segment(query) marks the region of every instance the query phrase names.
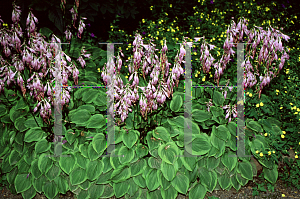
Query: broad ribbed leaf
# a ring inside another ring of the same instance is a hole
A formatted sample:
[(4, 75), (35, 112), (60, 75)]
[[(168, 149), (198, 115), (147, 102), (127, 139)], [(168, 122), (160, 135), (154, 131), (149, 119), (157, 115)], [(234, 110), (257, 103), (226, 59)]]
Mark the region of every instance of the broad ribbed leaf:
[(18, 174), (15, 179), (14, 183), (15, 187), (17, 193), (20, 193), (25, 191), (29, 189), (31, 185), (32, 177), (33, 176), (29, 174), (28, 178), (27, 177), (28, 174)]
[(225, 167), (226, 166), (230, 172), (231, 171), (235, 168), (235, 167), (238, 161), (237, 162), (237, 157), (232, 157), (235, 155), (237, 155), (231, 151), (228, 151), (230, 152), (224, 154), (221, 158), (221, 160)]
[(158, 188), (160, 184), (159, 183), (158, 177), (160, 170), (152, 169), (151, 170), (147, 175), (145, 181), (146, 179), (146, 184), (149, 190), (152, 191)]
[(98, 134), (97, 133), (95, 137), (94, 135), (92, 142), (93, 148), (94, 148), (96, 152), (100, 154), (102, 152), (106, 149), (106, 139), (104, 135), (105, 134), (99, 133)]
[(129, 183), (127, 181), (123, 181), (125, 182), (113, 183), (113, 187), (114, 191), (116, 197), (119, 198), (125, 195), (128, 191), (130, 187)]
[(156, 128), (154, 131), (153, 136), (154, 137), (158, 139), (162, 140), (166, 142), (169, 142), (170, 140), (170, 134), (167, 129), (161, 126), (157, 127)]
[(125, 146), (122, 146), (119, 151), (118, 156), (119, 154), (119, 160), (121, 164), (123, 164), (131, 162), (131, 160), (133, 160), (135, 152), (134, 153), (134, 149), (130, 148), (130, 149)]
[(128, 131), (122, 130), (123, 132), (122, 136), (123, 138), (123, 142), (129, 149), (132, 148), (133, 145), (137, 142), (138, 138), (138, 136), (136, 132), (134, 131), (136, 130), (130, 130)]
[(183, 194), (186, 194), (189, 186), (189, 182), (190, 184), (188, 177), (179, 171), (178, 171), (175, 177), (172, 181), (171, 183), (174, 188), (179, 192)]
[(87, 122), (87, 128), (92, 128), (99, 129), (103, 127), (106, 123), (106, 121), (102, 114), (96, 114), (91, 117), (90, 118)]
[(161, 167), (161, 171), (163, 175), (168, 181), (172, 181), (175, 177), (178, 170), (178, 165), (177, 168), (172, 164), (169, 164), (163, 161), (162, 160)]
[(217, 106), (223, 106), (223, 104), (225, 100), (224, 96), (222, 95), (223, 94), (217, 91), (214, 91), (213, 98), (213, 103)]
[(70, 157), (60, 157), (59, 164), (62, 170), (69, 175), (72, 170), (73, 170), (76, 163), (76, 157), (72, 154), (71, 153)]
[(72, 185), (77, 185), (82, 183), (87, 179), (86, 170), (83, 169), (79, 167), (75, 168), (70, 174), (70, 181)]
[(177, 161), (179, 153), (179, 150), (177, 146), (174, 142), (168, 142), (168, 143), (161, 145), (158, 149), (158, 154), (162, 160), (169, 164), (173, 164)]
[(172, 99), (170, 105), (170, 109), (175, 112), (178, 112), (181, 107), (182, 107), (183, 101), (181, 96), (179, 95), (177, 95), (173, 98)]
[(198, 122), (203, 122), (208, 120), (211, 119), (212, 116), (211, 113), (205, 110), (194, 109), (193, 111), (192, 109), (192, 115), (193, 119), (197, 121)]
[(45, 182), (43, 186), (43, 191), (46, 197), (49, 198), (53, 198), (58, 194), (58, 190), (57, 186), (54, 181), (49, 181), (51, 182), (47, 181), (49, 182)]
[(264, 178), (269, 181), (269, 182), (273, 184), (277, 181), (278, 175), (278, 170), (277, 172), (278, 165), (274, 165), (273, 168), (274, 169), (263, 168)]
[(104, 166), (103, 162), (101, 161), (103, 160), (97, 160), (95, 161), (90, 161), (87, 165), (87, 178), (91, 181), (92, 181), (98, 178), (101, 174), (103, 170)]
[(31, 128), (26, 132), (25, 136), (24, 141), (27, 142), (39, 141), (45, 133), (44, 132), (40, 127), (33, 127), (35, 128)]
[(198, 184), (192, 188), (189, 193), (189, 199), (203, 199), (205, 196), (207, 191), (206, 187), (201, 184)]

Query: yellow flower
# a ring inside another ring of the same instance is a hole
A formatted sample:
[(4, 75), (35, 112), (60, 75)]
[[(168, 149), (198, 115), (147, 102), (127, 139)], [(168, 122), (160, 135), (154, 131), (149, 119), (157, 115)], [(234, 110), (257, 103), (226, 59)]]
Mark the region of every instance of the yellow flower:
[(296, 160), (298, 157), (298, 155), (295, 155)]
[(125, 76), (126, 79), (128, 79), (128, 76)]
[(196, 74), (195, 77), (198, 77), (198, 74)]
[(260, 156), (263, 157), (263, 153), (261, 151)]
[(252, 93), (251, 94), (250, 92), (249, 97), (252, 97)]
[(270, 152), (269, 150), (268, 155), (271, 155), (271, 151)]
[(275, 151), (272, 152), (275, 153)]
[(261, 102), (260, 105), (261, 106), (265, 105)]
[(280, 91), (276, 89), (276, 92), (278, 92)]
[(280, 109), (283, 109), (283, 107), (280, 107)]
[(268, 133), (265, 133), (264, 136), (268, 136)]
[(203, 76), (202, 81), (205, 81), (205, 77), (204, 78)]
[(299, 144), (300, 146), (300, 141)]
[(282, 197), (285, 197), (285, 194), (282, 194)]
[(260, 151), (256, 151), (256, 154), (260, 153), (258, 152)]
[(285, 133), (287, 132), (283, 131), (282, 130), (283, 134), (287, 134)]
[(256, 107), (259, 107), (259, 104), (256, 104)]
[(286, 136), (282, 135), (281, 134), (281, 138), (284, 138)]
[(172, 7), (172, 4), (170, 4), (170, 7)]
[(297, 111), (300, 112), (300, 109), (298, 108), (297, 107)]

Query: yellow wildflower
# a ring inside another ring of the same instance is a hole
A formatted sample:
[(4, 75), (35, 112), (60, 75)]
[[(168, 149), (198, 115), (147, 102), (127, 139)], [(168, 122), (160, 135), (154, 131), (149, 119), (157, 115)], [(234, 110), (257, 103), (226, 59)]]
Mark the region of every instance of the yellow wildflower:
[(251, 94), (250, 92), (249, 97), (252, 97), (252, 93)]
[(272, 152), (275, 153), (275, 151)]
[(263, 153), (261, 151), (260, 156), (263, 157)]
[(296, 160), (298, 157), (298, 155), (295, 155)]
[(268, 133), (265, 133), (264, 136), (268, 136)]
[(256, 151), (256, 154), (260, 153), (258, 152), (260, 151)]
[(285, 197), (285, 194), (282, 194), (282, 197)]
[(284, 138), (286, 136), (282, 135), (281, 134), (281, 138)]
[(271, 151), (270, 152), (269, 150), (268, 155), (271, 155)]
[(261, 106), (265, 105), (261, 102), (260, 105)]
[(287, 134), (285, 133), (287, 132), (283, 131), (282, 130), (283, 134)]
[(256, 107), (259, 107), (259, 104), (256, 104)]
[(170, 4), (170, 7), (172, 7), (172, 4)]

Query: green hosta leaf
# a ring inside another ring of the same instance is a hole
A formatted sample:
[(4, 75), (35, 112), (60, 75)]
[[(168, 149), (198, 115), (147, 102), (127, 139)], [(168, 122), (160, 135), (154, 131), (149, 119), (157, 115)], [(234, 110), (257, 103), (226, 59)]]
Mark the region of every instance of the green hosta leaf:
[(161, 195), (161, 191), (159, 190), (154, 190), (156, 191), (148, 192), (147, 191), (147, 196), (145, 197), (149, 198), (162, 199), (163, 199)]
[(105, 185), (104, 187), (104, 191), (101, 197), (102, 198), (110, 198), (114, 195), (114, 191), (112, 186), (108, 185)]
[(61, 172), (60, 168), (55, 165), (53, 165), (46, 174), (46, 176), (50, 181), (54, 180), (57, 176), (59, 176)]
[(224, 110), (220, 107), (211, 106), (210, 109), (210, 110), (214, 117), (216, 117), (216, 118), (223, 115)]
[(66, 139), (71, 146), (72, 144), (76, 139), (78, 137), (76, 135), (73, 131), (72, 129), (68, 129), (66, 133), (65, 134)]
[(185, 118), (182, 116), (178, 116), (172, 119), (169, 119), (168, 117), (167, 121), (170, 123), (168, 124), (174, 125), (180, 128), (184, 128), (184, 126)]
[(36, 191), (34, 187), (32, 185), (29, 189), (24, 192), (21, 193), (24, 199), (30, 199), (34, 198), (35, 194), (36, 196)]
[(149, 147), (149, 149), (150, 151), (159, 147), (161, 142), (162, 141), (160, 141), (152, 136), (153, 134), (153, 132), (151, 131), (149, 132), (148, 132), (146, 137), (147, 143)]
[(69, 175), (72, 170), (73, 170), (76, 163), (76, 157), (72, 154), (71, 153), (70, 157), (60, 157), (59, 164), (62, 170)]
[(274, 165), (273, 168), (274, 169), (263, 168), (264, 178), (270, 182), (270, 183), (275, 184), (278, 178), (278, 169), (277, 171), (278, 165)]
[(86, 103), (92, 103), (98, 95), (99, 91), (98, 93), (97, 89), (91, 89), (89, 90), (84, 92), (82, 96), (82, 100)]
[(40, 29), (40, 33), (42, 33), (42, 35), (47, 36), (45, 37), (49, 38), (53, 32), (52, 30), (46, 27), (44, 27)]
[(102, 117), (104, 116), (100, 114), (96, 114), (92, 116), (87, 122), (87, 128), (94, 128), (99, 129), (103, 127), (106, 123), (106, 121), (104, 117)]
[(88, 147), (88, 155), (90, 160), (93, 161), (99, 158), (99, 154), (94, 150), (92, 143), (90, 143)]
[(17, 193), (19, 193), (23, 192), (27, 190), (31, 187), (32, 175), (29, 175), (28, 179), (27, 176), (29, 174), (17, 174), (17, 175), (14, 182), (15, 188)]
[(179, 171), (176, 175), (174, 179), (173, 179), (171, 183), (172, 185), (179, 193), (186, 194), (189, 186), (189, 182), (190, 184), (188, 177), (183, 173)]
[(115, 183), (123, 182), (124, 181), (130, 178), (131, 177), (131, 173), (130, 169), (127, 165), (123, 165), (121, 166), (115, 170), (113, 172), (111, 176), (111, 181)]
[(223, 106), (223, 104), (225, 100), (224, 96), (222, 95), (223, 94), (217, 91), (214, 91), (213, 98), (213, 103), (217, 106)]
[(42, 174), (39, 178), (35, 179), (34, 179), (32, 183), (36, 191), (41, 194), (43, 190), (43, 186), (46, 181), (48, 181), (48, 179), (43, 175)]
[(86, 190), (90, 187), (90, 182), (91, 181), (87, 180), (82, 183), (78, 185), (81, 189)]
[(51, 182), (47, 181), (49, 182), (45, 182), (43, 186), (43, 191), (46, 197), (49, 198), (53, 198), (58, 194), (58, 190), (57, 186), (54, 181), (49, 181)]
[(97, 184), (106, 184), (110, 182), (112, 172), (114, 171), (112, 170), (109, 171), (105, 173), (102, 173), (98, 179), (96, 183)]
[(138, 136), (135, 130), (129, 130), (128, 132), (122, 129), (123, 133), (122, 135), (123, 139), (123, 142), (129, 149), (132, 148), (133, 145), (137, 142), (138, 138)]
[(203, 155), (209, 152), (212, 146), (211, 145), (208, 139), (208, 137), (203, 134), (199, 134), (201, 135), (196, 135), (192, 142), (187, 145), (186, 144), (186, 148), (187, 152), (188, 152), (193, 155)]
[(160, 171), (155, 169), (151, 169), (151, 171), (147, 174), (146, 179), (146, 184), (149, 190), (152, 191), (158, 188), (160, 184), (159, 185), (159, 181), (158, 179), (159, 173)]
[(51, 146), (49, 142), (45, 139), (42, 139), (40, 140), (36, 143), (35, 148), (36, 153), (42, 153), (49, 150)]
[(213, 170), (209, 172), (211, 177), (211, 181), (208, 187), (207, 188), (208, 191), (212, 192), (214, 190), (217, 185), (218, 178), (217, 177), (217, 173)]
[(175, 112), (178, 112), (181, 107), (182, 107), (183, 101), (181, 96), (179, 95), (177, 95), (173, 98), (172, 99), (170, 105), (170, 109)]
[(135, 151), (136, 151), (137, 158), (140, 158), (138, 159), (142, 158), (147, 155), (149, 151), (148, 147), (141, 144), (138, 144)]
[(114, 193), (117, 198), (119, 198), (125, 195), (128, 191), (130, 187), (130, 185), (127, 181), (123, 181), (125, 182), (113, 183), (113, 185)]
[(50, 157), (49, 157), (45, 155), (50, 155), (48, 154), (44, 153), (40, 155), (38, 161), (38, 166), (40, 170), (42, 173), (46, 173), (52, 166), (53, 162)]
[(39, 127), (35, 127), (30, 129), (26, 132), (25, 136), (24, 141), (27, 142), (39, 141), (44, 135), (45, 134), (43, 130)]
[(156, 128), (153, 133), (153, 137), (157, 138), (155, 139), (160, 139), (166, 142), (169, 142), (170, 140), (170, 134), (166, 128), (159, 126), (161, 127), (156, 127)]
[(226, 189), (230, 186), (231, 182), (229, 179), (230, 178), (228, 172), (227, 174), (227, 170), (223, 175), (219, 175), (218, 178), (218, 182), (221, 188), (224, 190)]
[(86, 190), (80, 189), (80, 191), (77, 197), (79, 199), (89, 199), (89, 197), (88, 190)]
[(130, 186), (129, 190), (128, 191), (128, 195), (131, 196), (135, 196), (133, 195), (138, 194), (139, 187), (133, 180), (133, 178), (129, 178), (127, 181)]
[(221, 125), (216, 128), (213, 128), (212, 131), (217, 137), (225, 141), (227, 140), (230, 135), (230, 133), (228, 129), (227, 129), (225, 125)]
[(91, 181), (93, 181), (98, 178), (101, 174), (103, 170), (104, 166), (103, 162), (101, 161), (103, 160), (97, 160), (95, 161), (90, 161), (87, 165), (87, 178)]
[(168, 142), (168, 143), (161, 145), (158, 149), (158, 154), (162, 160), (169, 164), (173, 164), (177, 161), (179, 153), (179, 150), (177, 146), (174, 142)]
[[(39, 117), (37, 118), (30, 117), (30, 118), (26, 120), (24, 124), (26, 126), (24, 127), (30, 128), (39, 127), (43, 127), (43, 122), (42, 118)], [(38, 126), (37, 124), (38, 122)]]
[(18, 169), (16, 166), (11, 172), (7, 173), (7, 181), (10, 182), (8, 183), (12, 185), (13, 184), (16, 177), (18, 173)]
[(131, 169), (131, 175), (134, 176), (140, 175), (144, 170), (147, 165), (146, 165), (147, 163), (145, 159), (138, 159), (136, 162), (132, 163), (130, 167)]
[(0, 107), (0, 117), (4, 116), (4, 114), (5, 116), (7, 112), (6, 107), (5, 105), (1, 104)]
[(82, 109), (86, 109), (87, 110), (92, 114), (96, 113), (95, 112), (95, 106), (91, 105), (92, 104), (88, 104), (86, 105), (82, 105), (78, 107), (78, 110)]
[(163, 175), (158, 176), (159, 178), (159, 182), (161, 186), (161, 190), (162, 189), (166, 190), (167, 189), (171, 186), (171, 182), (166, 179)]
[(217, 168), (220, 162), (220, 158), (216, 158), (212, 156), (213, 157), (208, 157), (207, 160), (207, 169), (210, 171), (216, 168), (216, 166)]
[(158, 158), (150, 157), (148, 160), (148, 164), (151, 168), (156, 169), (160, 169), (162, 161), (160, 158)]
[(102, 185), (92, 184), (88, 190), (90, 198), (100, 198), (102, 195), (104, 191), (104, 185)]
[[(193, 156), (189, 157), (190, 156), (185, 157), (185, 156), (180, 156), (180, 159), (185, 168), (190, 171), (193, 171), (195, 167), (197, 161), (197, 157)], [(181, 155), (184, 153), (183, 150)], [(189, 155), (191, 155), (190, 153)]]
[(248, 128), (256, 132), (262, 133), (263, 131), (262, 127), (261, 126), (258, 122), (254, 121), (250, 121), (250, 122), (246, 124), (247, 128)]
[(30, 171), (35, 178), (39, 178), (42, 174), (40, 170), (39, 169), (38, 164), (38, 160), (36, 159), (32, 161)]
[(241, 188), (241, 184), (237, 181), (237, 175), (236, 177), (237, 173), (233, 175), (230, 179), (231, 183), (233, 186), (237, 191)]
[(76, 185), (83, 183), (87, 178), (86, 172), (87, 171), (81, 168), (78, 167), (74, 169), (70, 174), (70, 181), (73, 186)]
[(168, 181), (172, 181), (175, 177), (178, 170), (178, 166), (177, 164), (177, 169), (173, 164), (169, 164), (163, 161), (162, 162), (161, 167), (161, 171), (163, 175)]
[(57, 186), (60, 193), (65, 194), (66, 194), (66, 193), (69, 189), (68, 181), (64, 178), (62, 176), (58, 176), (58, 177), (54, 179), (55, 183)]
[(134, 149), (130, 148), (125, 147), (127, 146), (122, 146), (119, 151), (118, 156), (119, 154), (119, 160), (121, 164), (125, 164), (131, 162), (132, 159), (133, 161), (134, 156), (135, 152), (134, 154)]
[(247, 184), (248, 180), (247, 179), (242, 177), (240, 173), (236, 173), (236, 177), (237, 181), (242, 185), (240, 186), (245, 186)]
[(208, 120), (212, 118), (212, 117), (211, 113), (205, 110), (201, 110), (195, 109), (193, 110), (192, 111), (192, 115), (193, 119), (197, 121), (198, 122), (203, 122)]
[(21, 160), (21, 156), (20, 155), (16, 150), (12, 150), (12, 151), (9, 156), (9, 163), (10, 165), (14, 165), (15, 164)]
[(198, 170), (198, 176), (200, 180), (200, 182), (201, 184), (207, 186), (205, 187), (209, 187), (209, 186), (212, 181), (211, 176), (209, 170), (205, 167), (199, 167)]
[(235, 167), (238, 161), (237, 162), (237, 157), (230, 157), (236, 155), (236, 154), (231, 151), (228, 151), (230, 152), (224, 154), (221, 158), (221, 160), (225, 167), (227, 167), (229, 171), (232, 171)]
[(134, 182), (140, 187), (142, 188), (146, 188), (146, 180), (141, 176), (143, 175), (139, 175), (134, 177), (133, 178)]
[(207, 191), (206, 187), (201, 184), (198, 184), (192, 188), (189, 193), (189, 199), (203, 199), (205, 196), (207, 192)]
[(14, 107), (10, 109), (10, 113), (9, 114), (11, 121), (15, 122), (16, 119), (20, 117), (22, 117), (28, 114), (24, 111), (26, 110), (19, 109), (21, 110), (16, 110), (15, 105)]
[(107, 105), (107, 94), (103, 92), (100, 92), (96, 98), (94, 99), (93, 103), (97, 106), (103, 106)]
[(14, 123), (15, 126), (18, 131), (22, 132), (28, 129), (29, 128), (25, 126), (25, 118), (24, 117), (20, 117), (16, 119)]
[(91, 115), (89, 111), (85, 109), (79, 109), (81, 110), (76, 110), (76, 112), (72, 114), (70, 120), (71, 118), (71, 122), (78, 124), (86, 123), (89, 119), (90, 119)]
[(93, 137), (92, 143), (93, 147), (98, 154), (102, 153), (106, 148), (106, 139), (104, 135), (105, 134), (100, 133), (99, 134), (95, 134), (97, 135)]

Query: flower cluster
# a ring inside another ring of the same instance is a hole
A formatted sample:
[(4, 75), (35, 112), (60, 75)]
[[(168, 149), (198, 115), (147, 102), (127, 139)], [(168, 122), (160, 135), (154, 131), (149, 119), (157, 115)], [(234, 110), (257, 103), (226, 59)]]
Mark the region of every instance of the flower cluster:
[[(13, 3), (12, 22), (11, 29), (4, 27), (0, 29), (0, 43), (4, 53), (5, 58), (0, 53), (0, 62), (2, 67), (0, 69), (0, 92), (4, 91), (5, 81), (9, 87), (12, 82), (16, 84), (14, 77), (17, 76), (17, 84), (21, 89), (24, 98), (26, 99), (27, 88), (31, 97), (32, 96), (38, 101), (37, 105), (34, 109), (35, 113), (40, 106), (40, 114), (46, 123), (51, 114), (51, 106), (54, 100), (53, 96), (54, 86), (52, 86), (56, 76), (55, 61), (55, 53), (57, 56), (58, 43), (61, 43), (60, 39), (53, 34), (50, 44), (46, 41), (44, 36), (37, 32), (36, 24), (38, 20), (30, 10), (26, 22), (26, 27), (28, 39), (23, 38), (23, 32), (21, 27), (19, 24), (21, 12), (20, 7)], [(69, 78), (72, 74), (76, 85), (78, 82), (78, 76), (79, 72), (75, 64), (68, 55), (61, 51), (61, 60), (60, 62), (62, 70), (62, 83), (66, 85)], [(55, 93), (55, 98), (63, 105), (69, 102), (70, 96), (67, 89), (63, 88), (61, 99), (58, 99), (58, 93)], [(24, 81), (23, 73), (26, 68), (30, 69), (29, 79)], [(82, 56), (89, 57), (83, 49)], [(82, 68), (86, 64), (81, 61)], [(13, 67), (15, 68), (15, 72), (12, 71)]]
[[(185, 72), (181, 66), (181, 63), (184, 62), (183, 58), (186, 52), (182, 44), (181, 46), (179, 55), (177, 54), (172, 72), (169, 75), (169, 65), (166, 54), (167, 52), (166, 40), (160, 54), (160, 60), (155, 53), (158, 49), (155, 49), (155, 45), (150, 41), (150, 45), (144, 45), (140, 34), (136, 34), (135, 40), (133, 42), (133, 51), (134, 55), (128, 67), (129, 71), (131, 74), (129, 78), (129, 83), (124, 86), (121, 78), (120, 77), (120, 72), (122, 61), (119, 55), (117, 59), (116, 64), (111, 60), (106, 64), (101, 75), (106, 85), (111, 78), (117, 79), (117, 84), (113, 86), (116, 90), (116, 94), (114, 95), (110, 90), (107, 92), (112, 100), (115, 95), (118, 101), (113, 108), (118, 109), (117, 114), (121, 115), (122, 123), (127, 117), (129, 111), (133, 111), (129, 108), (139, 99), (140, 111), (143, 117), (147, 119), (147, 114), (158, 108), (158, 105), (162, 106), (166, 99), (166, 97), (170, 98), (173, 92), (173, 88), (174, 86), (178, 87), (179, 77)], [(151, 79), (146, 87), (139, 87), (139, 72), (141, 72), (144, 79), (146, 80), (145, 75), (148, 75), (151, 70), (150, 75)], [(139, 88), (143, 91), (140, 99), (139, 97), (138, 88)], [(115, 65), (117, 65), (117, 76), (114, 75), (115, 71)], [(143, 47), (145, 48), (145, 52), (143, 52)], [(123, 56), (122, 52), (120, 51), (121, 55)], [(185, 39), (184, 42), (186, 44)]]

